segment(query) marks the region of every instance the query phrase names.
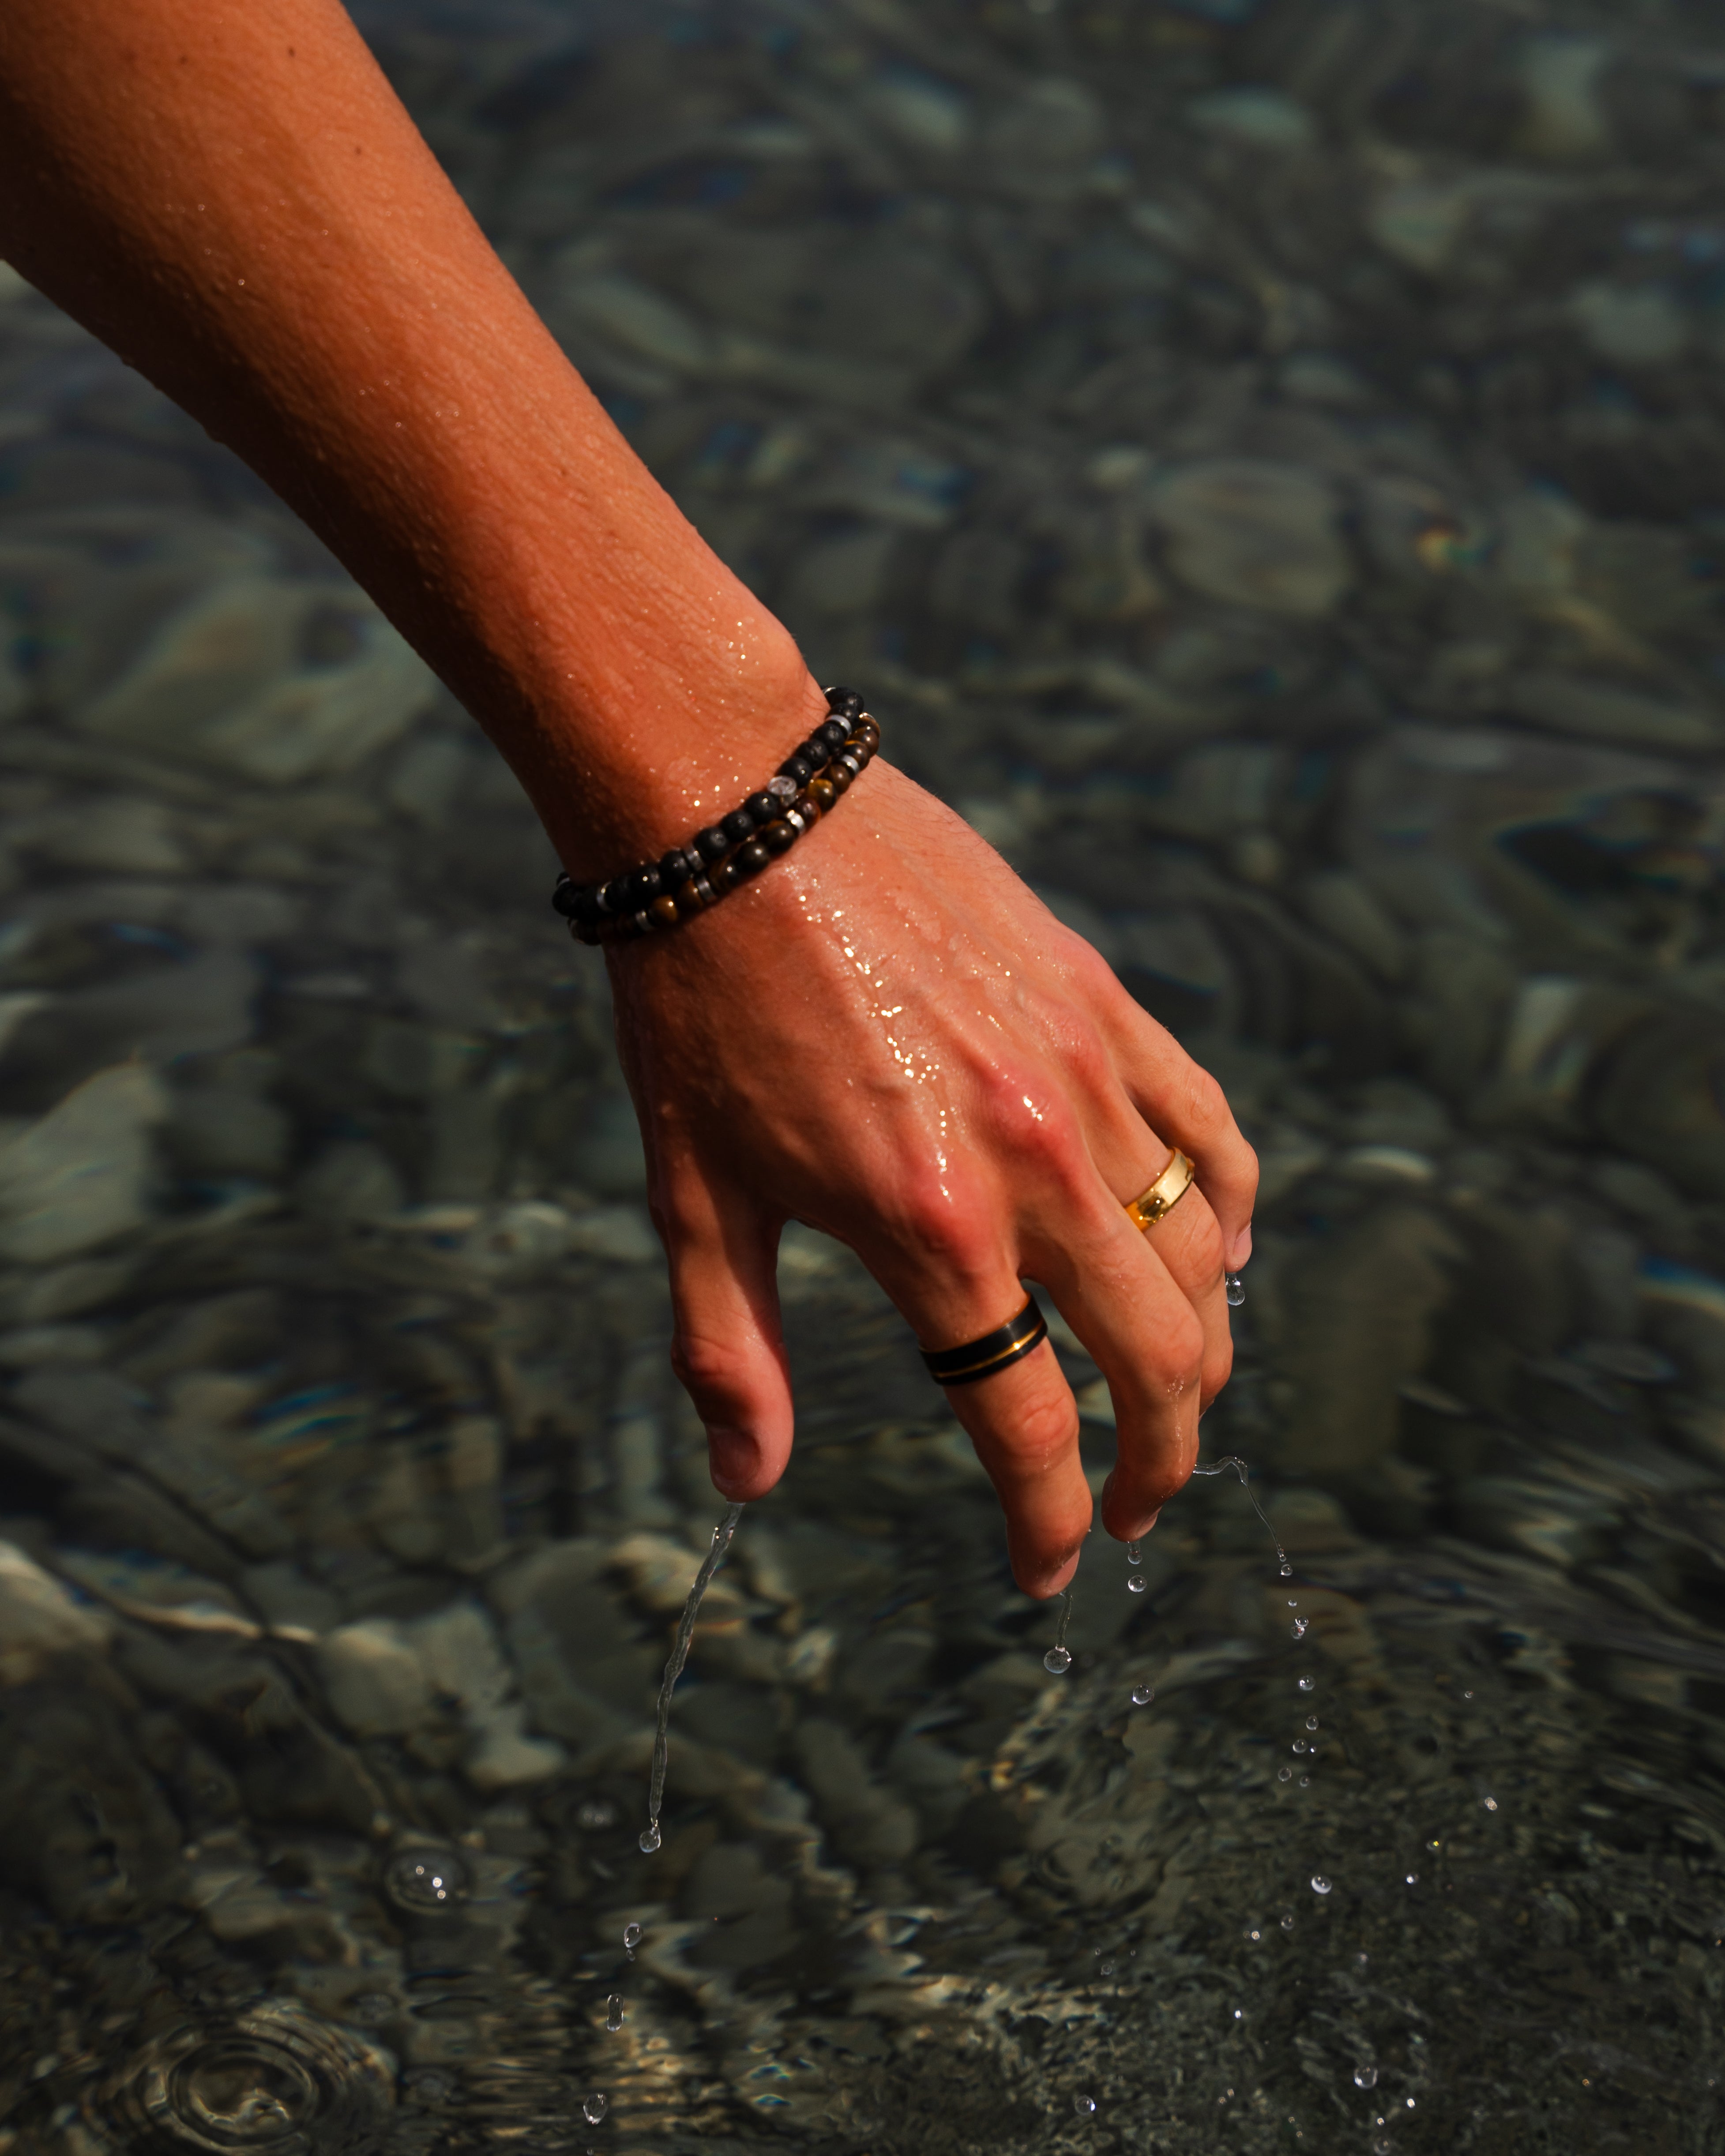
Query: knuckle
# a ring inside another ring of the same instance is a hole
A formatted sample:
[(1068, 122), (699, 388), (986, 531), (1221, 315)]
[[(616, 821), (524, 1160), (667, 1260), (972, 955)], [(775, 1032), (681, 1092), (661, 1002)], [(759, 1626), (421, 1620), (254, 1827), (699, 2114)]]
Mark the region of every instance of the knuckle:
[(1189, 1307), (1171, 1317), (1163, 1325), (1146, 1358), (1147, 1374), (1156, 1389), (1172, 1397), (1183, 1394), (1201, 1382), (1205, 1348), (1203, 1329), (1196, 1316)]
[(1070, 1395), (1050, 1390), (1040, 1392), (1013, 1411), (1009, 1422), (993, 1435), (993, 1445), (1019, 1473), (1040, 1473), (1064, 1455), (1076, 1440), (1078, 1425), (1076, 1407)]
[(945, 1275), (963, 1280), (982, 1270), (986, 1263), (987, 1238), (978, 1226), (979, 1208), (965, 1202), (964, 1194), (952, 1178), (932, 1164), (913, 1170), (901, 1183), (890, 1208), (899, 1240), (915, 1251), (920, 1260), (934, 1265)]
[(747, 1361), (732, 1343), (713, 1336), (680, 1327), (674, 1339), (670, 1358), (675, 1375), (699, 1408), (730, 1408), (747, 1400), (752, 1391)]

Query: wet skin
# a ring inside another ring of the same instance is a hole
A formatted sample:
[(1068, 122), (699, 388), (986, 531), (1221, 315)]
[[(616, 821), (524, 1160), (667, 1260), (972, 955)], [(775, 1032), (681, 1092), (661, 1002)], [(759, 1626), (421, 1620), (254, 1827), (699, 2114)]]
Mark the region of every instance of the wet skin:
[[(498, 261), (339, 8), (322, 0), (258, 8), (178, 0), (15, 0), (0, 16), (0, 251), (235, 449), (317, 531), (477, 718), (516, 772), (572, 875), (598, 876), (659, 853), (757, 787), (825, 708), (790, 635), (718, 560), (629, 449)], [(776, 1309), (774, 1247), (788, 1218), (829, 1230), (855, 1247), (929, 1348), (988, 1332), (1019, 1306), (1023, 1276), (1042, 1281), (1109, 1379), (1120, 1440), (1102, 1518), (1117, 1537), (1140, 1536), (1192, 1470), (1199, 1414), (1230, 1367), (1223, 1275), (1246, 1259), (1257, 1168), (1217, 1088), (975, 834), (883, 759), (795, 854), (692, 928), (613, 957), (621, 1045), (647, 1142), (652, 1206), (671, 1261), (678, 1368), (710, 1432), (715, 1483), (732, 1499), (762, 1496), (784, 1470), (793, 1419)], [(1016, 1577), (1040, 1596), (1065, 1584), (1092, 1515), (1071, 1395), (1046, 1344), (1007, 1372), (949, 1395), (1002, 1496)], [(1146, 1238), (1121, 1209), (1158, 1174), (1176, 1143), (1197, 1162), (1199, 1186)]]

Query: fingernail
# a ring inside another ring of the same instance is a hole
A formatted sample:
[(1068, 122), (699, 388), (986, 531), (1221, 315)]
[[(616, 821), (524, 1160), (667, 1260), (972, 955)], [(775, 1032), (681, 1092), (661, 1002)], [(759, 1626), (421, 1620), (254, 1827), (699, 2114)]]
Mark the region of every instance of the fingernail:
[(738, 1427), (709, 1427), (706, 1433), (710, 1459), (710, 1476), (716, 1488), (726, 1497), (746, 1496), (751, 1490), (760, 1467), (760, 1449), (752, 1434)]
[(1226, 1270), (1237, 1273), (1249, 1262), (1252, 1253), (1251, 1226), (1249, 1221), (1230, 1247), (1226, 1261)]

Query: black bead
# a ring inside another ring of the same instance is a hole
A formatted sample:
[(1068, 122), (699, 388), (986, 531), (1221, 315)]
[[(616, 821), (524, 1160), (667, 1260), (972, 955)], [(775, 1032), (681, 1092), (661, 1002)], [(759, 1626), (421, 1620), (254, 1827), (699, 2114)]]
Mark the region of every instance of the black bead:
[(831, 750), (821, 734), (818, 732), (798, 751), (798, 758), (810, 764), (812, 772), (824, 767), (829, 759)]
[(828, 721), (818, 730), (815, 737), (824, 744), (829, 755), (841, 747), (848, 737), (849, 728), (844, 721), (835, 717)]
[(755, 828), (756, 819), (747, 808), (741, 808), (723, 819), (723, 828), (732, 843), (739, 843), (749, 838)]
[(597, 911), (601, 918), (609, 917), (620, 910), (618, 889), (614, 880), (593, 887), (593, 901)]
[(701, 831), (696, 840), (696, 848), (706, 863), (716, 861), (728, 851), (732, 842), (722, 827), (716, 824)]
[(559, 878), (552, 896), (552, 907), (565, 918), (577, 918), (582, 891), (566, 875)]
[(813, 774), (814, 767), (800, 750), (779, 767), (779, 774), (793, 780), (798, 788), (802, 787)]
[(741, 847), (734, 860), (738, 874), (742, 876), (752, 876), (757, 874), (768, 865), (771, 857), (766, 846), (758, 840), (753, 840)]
[(658, 864), (663, 891), (672, 891), (686, 878), (688, 872), (684, 849), (675, 848), (667, 852)]
[(763, 791), (750, 797), (744, 805), (757, 828), (773, 819), (779, 813), (781, 805), (777, 798), (770, 793)]
[(646, 908), (663, 893), (664, 886), (659, 868), (654, 865), (648, 865), (636, 870), (629, 880), (629, 902), (636, 910)]
[(571, 918), (584, 926), (596, 926), (603, 917), (597, 890), (588, 887), (577, 890)]
[(864, 700), (856, 690), (841, 685), (833, 685), (824, 691), (829, 711), (853, 719), (863, 708)]

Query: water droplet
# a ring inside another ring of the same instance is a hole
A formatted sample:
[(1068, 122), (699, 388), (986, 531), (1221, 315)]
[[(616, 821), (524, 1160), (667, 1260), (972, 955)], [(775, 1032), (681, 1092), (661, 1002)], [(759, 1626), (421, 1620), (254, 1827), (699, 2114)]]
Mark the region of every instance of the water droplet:
[(1061, 1675), (1070, 1667), (1072, 1658), (1070, 1651), (1063, 1646), (1054, 1646), (1048, 1650), (1043, 1659), (1045, 1669), (1050, 1674)]
[(1482, 1799), (1483, 1808), (1488, 1811), (1495, 1813), (1499, 1809), (1497, 1801), (1494, 1797), (1487, 1796)]
[(1096, 2099), (1088, 2094), (1078, 2094), (1073, 2097), (1073, 2109), (1080, 2115), (1092, 2115), (1097, 2108)]
[(654, 1820), (639, 1836), (639, 1846), (643, 1853), (650, 1854), (656, 1852), (661, 1846), (662, 1838), (660, 1830), (657, 1822)]
[(618, 1817), (617, 1807), (608, 1800), (590, 1799), (581, 1804), (577, 1813), (577, 1823), (583, 1829), (590, 1831), (599, 1831), (614, 1825)]
[(1292, 1578), (1294, 1571), (1291, 1563), (1284, 1558), (1279, 1568), (1280, 1576), (1285, 1578)]
[(1440, 1839), (1432, 1839), (1425, 1845), (1429, 1851), (1435, 1853), (1440, 1850), (1441, 1843)]
[(1153, 1689), (1148, 1683), (1141, 1683), (1132, 1687), (1130, 1697), (1134, 1706), (1146, 1706), (1152, 1703), (1155, 1697)]
[(1360, 2066), (1354, 2070), (1353, 2078), (1356, 2086), (1363, 2090), (1368, 2090), (1375, 2087), (1378, 2076), (1378, 2069), (1374, 2066)]
[(1142, 1594), (1147, 1589), (1147, 1581), (1141, 1573), (1136, 1573), (1129, 1577), (1127, 1584), (1128, 1591), (1135, 1594)]
[(1128, 1565), (1136, 1567), (1142, 1564), (1142, 1557), (1141, 1543), (1137, 1541), (1132, 1541), (1126, 1545), (1126, 1556)]
[(626, 2019), (624, 2004), (621, 1995), (613, 1994), (607, 1999), (607, 2029), (609, 2033), (616, 2033), (623, 2028)]
[(1310, 1620), (1301, 1617), (1296, 1617), (1291, 1629), (1292, 1636), (1296, 1640), (1303, 1638), (1308, 1628)]
[(1293, 1770), (1291, 1767), (1285, 1765), (1278, 1769), (1277, 1778), (1280, 1782), (1286, 1783), (1291, 1781), (1293, 1776)]
[(1302, 1738), (1293, 1741), (1291, 1748), (1296, 1754), (1302, 1755), (1307, 1753), (1310, 1748), (1307, 1741)]
[(1112, 1961), (1106, 1960), (1099, 1964), (1099, 1974), (1105, 1978), (1111, 1977), (1116, 1973), (1116, 1965)]
[(1316, 1678), (1308, 1675), (1298, 1679), (1298, 1690), (1303, 1693), (1309, 1693), (1316, 1688)]
[(1418, 1884), (1419, 1876), (1417, 1873), (1411, 1871), (1405, 1875), (1405, 1884), (1410, 1887)]
[(623, 1943), (625, 1948), (631, 1952), (639, 1945), (643, 1934), (639, 1922), (631, 1922), (625, 1925), (623, 1935)]
[(1299, 1786), (1302, 1789), (1310, 1788), (1312, 1778), (1308, 1774), (1299, 1777)]
[(582, 2107), (583, 2117), (588, 2123), (596, 2126), (603, 2121), (608, 2110), (608, 2097), (603, 2093), (596, 2092), (588, 2095), (583, 2101)]
[(1372, 2146), (1373, 2156), (1392, 2156), (1393, 2145), (1388, 2138), (1381, 2137), (1373, 2141)]
[(1245, 1300), (1245, 1291), (1242, 1278), (1237, 1272), (1225, 1276), (1225, 1294), (1228, 1306), (1236, 1308), (1241, 1306)]
[(1295, 1918), (1291, 1913), (1286, 1913), (1280, 1919), (1280, 1927), (1286, 1932), (1291, 1933), (1295, 1927)]
[(1312, 1876), (1310, 1884), (1313, 1892), (1320, 1896), (1327, 1896), (1332, 1892), (1332, 1882), (1324, 1876), (1321, 1874)]
[(1307, 1717), (1305, 1726), (1308, 1731), (1317, 1731), (1320, 1727), (1319, 1718), (1315, 1716), (1312, 1716)]
[(1233, 2018), (1237, 2021), (1243, 2020), (1245, 2017), (1244, 2010), (1237, 2007), (1233, 2011)]
[(1415, 2097), (1409, 2096), (1404, 2099), (1405, 2107), (1410, 2110), (1416, 2107), (1417, 2101)]
[(470, 1881), (466, 1865), (449, 1852), (420, 1848), (401, 1851), (388, 1863), (384, 1879), (385, 1891), (397, 1905), (413, 1912), (439, 1912), (451, 1909), (467, 1897)]
[(434, 2067), (415, 2071), (405, 2077), (403, 2085), (414, 2101), (420, 2103), (435, 2104), (445, 2102), (454, 2094), (457, 2085), (453, 2076)]

